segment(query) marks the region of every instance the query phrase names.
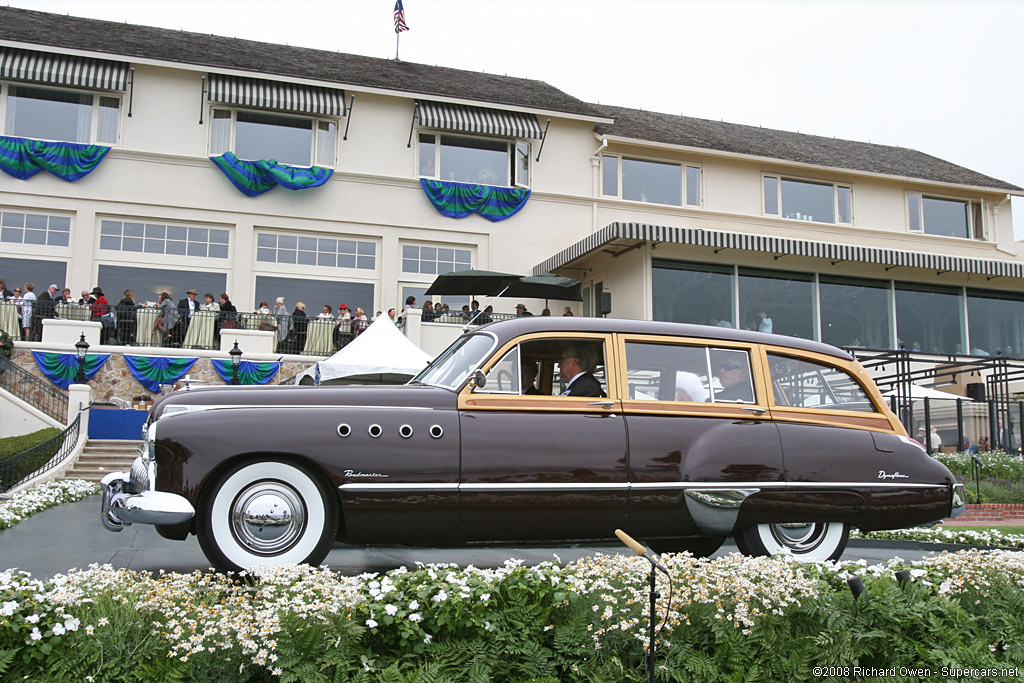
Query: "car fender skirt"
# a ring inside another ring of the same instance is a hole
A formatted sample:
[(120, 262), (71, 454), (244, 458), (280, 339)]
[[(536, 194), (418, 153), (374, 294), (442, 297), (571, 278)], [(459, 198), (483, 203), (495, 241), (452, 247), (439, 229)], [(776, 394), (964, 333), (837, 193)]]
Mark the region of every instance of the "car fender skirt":
[(737, 528), (766, 523), (807, 522), (844, 522), (856, 525), (869, 509), (868, 500), (857, 491), (830, 489), (832, 490), (760, 490), (745, 499), (737, 517)]
[(751, 495), (758, 493), (758, 488), (744, 488), (730, 489), (710, 488), (708, 489), (686, 489), (685, 497), (687, 509), (693, 521), (701, 531), (709, 536), (723, 536), (732, 535), (741, 506)]

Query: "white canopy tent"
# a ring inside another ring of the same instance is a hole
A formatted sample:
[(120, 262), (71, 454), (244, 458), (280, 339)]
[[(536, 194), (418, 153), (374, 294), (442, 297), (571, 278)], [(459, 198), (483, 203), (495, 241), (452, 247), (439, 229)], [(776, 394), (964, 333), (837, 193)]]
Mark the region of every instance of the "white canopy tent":
[(387, 316), (381, 316), (357, 337), (334, 355), (305, 370), (296, 377), (296, 384), (316, 384), (318, 372), (320, 384), (400, 384), (419, 373), (432, 358), (401, 333)]
[[(961, 399), (969, 402), (972, 399), (926, 387), (911, 382), (910, 389), (910, 399), (921, 399), (926, 398), (944, 400), (952, 400)], [(898, 395), (896, 389), (892, 389), (883, 393), (883, 396), (889, 397)]]

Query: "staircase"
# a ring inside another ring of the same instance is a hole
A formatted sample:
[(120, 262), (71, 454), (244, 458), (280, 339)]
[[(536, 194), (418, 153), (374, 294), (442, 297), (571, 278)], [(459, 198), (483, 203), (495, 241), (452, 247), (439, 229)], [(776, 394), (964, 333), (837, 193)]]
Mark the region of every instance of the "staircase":
[(115, 471), (130, 471), (132, 462), (138, 455), (138, 448), (143, 441), (123, 440), (107, 440), (89, 439), (84, 447), (83, 451), (71, 469), (67, 470), (63, 475), (62, 479), (80, 479), (98, 483), (105, 475)]

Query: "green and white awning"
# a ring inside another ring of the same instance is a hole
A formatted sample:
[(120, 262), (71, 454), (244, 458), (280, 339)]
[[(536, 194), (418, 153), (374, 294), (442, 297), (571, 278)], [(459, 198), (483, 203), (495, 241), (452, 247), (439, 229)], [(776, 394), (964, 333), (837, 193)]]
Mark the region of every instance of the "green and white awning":
[(454, 104), (419, 100), (418, 105), (418, 113), (421, 126), (428, 128), (510, 137), (542, 139), (543, 132), (535, 115), (525, 113)]
[(209, 75), (209, 101), (214, 102), (256, 108), (286, 111), (318, 115), (338, 117), (345, 115), (344, 90), (260, 79), (214, 74)]
[(534, 267), (534, 274), (552, 271), (616, 241), (627, 240), (712, 247), (718, 250), (730, 249), (773, 254), (815, 257), (836, 262), (846, 261), (878, 264), (890, 267), (901, 266), (947, 272), (967, 273), (998, 277), (1024, 278), (1024, 262), (975, 258), (824, 242), (702, 229), (652, 225), (648, 224), (615, 222), (596, 232)]
[(4, 47), (0, 47), (0, 78), (13, 80), (102, 90), (123, 91), (127, 89), (130, 65), (128, 63)]

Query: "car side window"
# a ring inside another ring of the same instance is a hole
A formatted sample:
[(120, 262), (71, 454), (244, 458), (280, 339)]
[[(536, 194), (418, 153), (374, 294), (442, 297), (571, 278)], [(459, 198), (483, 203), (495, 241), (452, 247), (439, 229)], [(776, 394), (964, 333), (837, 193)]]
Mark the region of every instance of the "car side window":
[(817, 362), (770, 353), (767, 357), (775, 402), (783, 406), (806, 407), (859, 412), (878, 412), (870, 398), (857, 381), (845, 370)]
[(486, 375), (486, 384), (482, 387), (475, 387), (472, 393), (491, 394), (512, 394), (517, 395), (521, 393), (520, 356), (520, 347), (517, 345), (506, 353), (497, 363), (493, 365)]
[(755, 398), (749, 353), (745, 350), (718, 348), (710, 348), (709, 353), (709, 361), (713, 378), (711, 386), (712, 390), (712, 396), (711, 400), (715, 403), (755, 403)]
[(638, 400), (704, 402), (709, 398), (707, 348), (669, 344), (634, 342), (626, 342), (627, 378), (630, 399)]

